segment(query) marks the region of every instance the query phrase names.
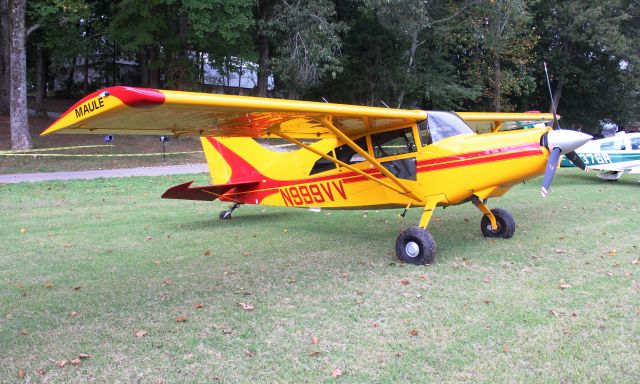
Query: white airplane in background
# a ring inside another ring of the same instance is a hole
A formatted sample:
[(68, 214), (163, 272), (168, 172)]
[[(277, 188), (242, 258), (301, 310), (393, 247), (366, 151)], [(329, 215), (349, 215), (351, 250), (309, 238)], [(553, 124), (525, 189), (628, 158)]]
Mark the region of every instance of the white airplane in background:
[[(625, 173), (640, 173), (640, 132), (634, 133), (628, 133), (620, 132), (613, 136), (596, 140), (592, 140), (575, 150), (578, 155), (590, 170), (595, 170), (599, 171), (597, 176), (608, 181), (616, 181)], [(574, 166), (566, 157), (561, 164), (563, 166)]]

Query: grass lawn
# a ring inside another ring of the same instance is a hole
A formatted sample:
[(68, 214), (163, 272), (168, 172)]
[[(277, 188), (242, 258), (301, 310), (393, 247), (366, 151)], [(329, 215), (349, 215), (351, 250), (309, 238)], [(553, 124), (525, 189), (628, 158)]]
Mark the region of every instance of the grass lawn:
[[(516, 235), (510, 240), (483, 239), (479, 229), (480, 213), (471, 204), (437, 210), (430, 228), (439, 246), (436, 265), (420, 267), (399, 264), (392, 249), (401, 228), (418, 223), (420, 210), (412, 210), (404, 221), (396, 217), (400, 210), (310, 212), (306, 210), (248, 206), (240, 207), (232, 221), (218, 221), (217, 215), (226, 205), (158, 199), (167, 187), (186, 181), (178, 176), (0, 185), (0, 382), (161, 383), (192, 382), (254, 383), (259, 382), (514, 382), (639, 383), (640, 374), (640, 187), (633, 176), (611, 184), (573, 170), (561, 169), (548, 199), (539, 196), (540, 179), (518, 186), (503, 198), (490, 201), (490, 206), (508, 209), (517, 221)], [(76, 360), (81, 353), (91, 357), (58, 368), (60, 360)]]

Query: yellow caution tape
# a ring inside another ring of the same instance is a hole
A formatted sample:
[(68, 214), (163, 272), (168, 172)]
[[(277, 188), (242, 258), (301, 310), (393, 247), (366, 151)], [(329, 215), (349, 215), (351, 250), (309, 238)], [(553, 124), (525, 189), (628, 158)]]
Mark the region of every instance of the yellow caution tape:
[(41, 152), (45, 152), (57, 150), (68, 150), (86, 148), (112, 147), (112, 145), (101, 144), (103, 145), (96, 145), (74, 146), (65, 147), (47, 148), (34, 149), (18, 150), (6, 150), (0, 151), (0, 154), (21, 153)]
[[(0, 152), (0, 156), (21, 156), (42, 157), (126, 157), (149, 156), (160, 156), (164, 153), (156, 153), (134, 154), (59, 154), (37, 153), (6, 153)], [(192, 154), (199, 153), (203, 153), (203, 151), (190, 151), (186, 152), (169, 152), (163, 154), (165, 155)]]

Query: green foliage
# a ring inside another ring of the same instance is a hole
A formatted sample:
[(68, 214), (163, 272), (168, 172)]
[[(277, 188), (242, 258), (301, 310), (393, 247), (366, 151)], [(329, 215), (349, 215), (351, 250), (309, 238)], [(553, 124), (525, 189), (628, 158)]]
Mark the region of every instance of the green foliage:
[(30, 37), (30, 51), (38, 45), (47, 48), (53, 76), (62, 81), (71, 79), (71, 63), (85, 57), (105, 73), (104, 83), (111, 83), (106, 67), (115, 55), (138, 60), (143, 70), (155, 71), (159, 87), (192, 90), (203, 90), (203, 64), (210, 63), (223, 75), (249, 68), (275, 77), (275, 87), (271, 95), (373, 105), (381, 105), (383, 101), (390, 106), (467, 110), (508, 110), (548, 109), (549, 103), (542, 62), (549, 62), (554, 93), (564, 124), (595, 130), (599, 119), (610, 119), (622, 125), (636, 121), (640, 103), (640, 54), (637, 49), (640, 38), (640, 8), (634, 0), (595, 1), (505, 0), (428, 1), (418, 0), (260, 0), (161, 0), (108, 2), (103, 0), (35, 0), (29, 2), (28, 25), (40, 24), (40, 29)]
[(327, 0), (298, 0), (290, 3), (283, 1), (276, 5), (274, 18), (269, 22), (267, 32), (273, 40), (279, 42), (275, 50), (276, 54), (271, 60), (271, 65), (278, 81), (282, 83), (290, 96), (295, 98), (304, 93), (307, 88), (317, 85), (320, 81), (327, 77), (335, 78), (342, 69), (340, 61), (342, 42), (339, 34), (345, 30), (345, 24), (334, 20), (336, 14), (334, 4)]

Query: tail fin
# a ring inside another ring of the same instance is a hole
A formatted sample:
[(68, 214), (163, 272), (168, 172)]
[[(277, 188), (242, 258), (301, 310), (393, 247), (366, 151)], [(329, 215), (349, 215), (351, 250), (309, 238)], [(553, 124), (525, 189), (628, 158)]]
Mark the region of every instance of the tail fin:
[(212, 181), (212, 184), (230, 184), (260, 181), (264, 179), (264, 175), (253, 165), (265, 161), (269, 153), (259, 144), (250, 138), (224, 138), (202, 137), (201, 140), (204, 152), (208, 163)]

